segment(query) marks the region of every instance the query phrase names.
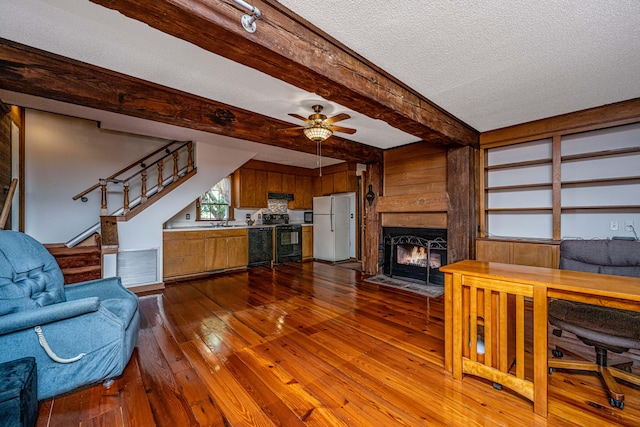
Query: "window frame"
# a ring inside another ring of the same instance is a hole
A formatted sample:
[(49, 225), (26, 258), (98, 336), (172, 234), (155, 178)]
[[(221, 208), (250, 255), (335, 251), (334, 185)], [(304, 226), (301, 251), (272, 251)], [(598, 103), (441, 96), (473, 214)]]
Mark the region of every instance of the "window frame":
[(225, 204), (221, 203), (203, 203), (207, 205), (212, 205), (227, 206), (227, 219), (203, 219), (201, 216), (201, 208), (203, 204), (202, 197), (204, 194), (196, 199), (196, 221), (215, 222), (230, 221), (234, 221), (234, 210), (232, 206), (233, 196), (233, 182), (232, 177), (233, 176), (229, 175), (218, 182), (207, 191), (208, 193), (212, 189), (218, 185), (224, 180), (228, 180), (229, 186), (228, 203)]

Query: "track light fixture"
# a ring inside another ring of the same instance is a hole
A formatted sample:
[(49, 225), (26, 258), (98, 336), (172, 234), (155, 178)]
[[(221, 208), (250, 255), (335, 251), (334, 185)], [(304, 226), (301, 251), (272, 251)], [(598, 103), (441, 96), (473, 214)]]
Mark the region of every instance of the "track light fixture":
[(261, 18), (261, 13), (259, 9), (249, 4), (242, 0), (234, 0), (237, 4), (245, 8), (250, 11), (251, 15), (247, 14), (243, 15), (241, 19), (241, 22), (245, 30), (250, 33), (254, 33), (256, 30), (256, 21)]

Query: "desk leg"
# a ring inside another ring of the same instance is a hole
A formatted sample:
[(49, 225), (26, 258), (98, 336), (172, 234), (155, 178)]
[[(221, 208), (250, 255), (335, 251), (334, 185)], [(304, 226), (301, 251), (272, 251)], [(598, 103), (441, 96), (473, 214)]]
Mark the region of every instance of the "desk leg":
[(452, 356), (453, 347), (452, 349), (453, 339), (453, 326), (452, 324), (453, 316), (452, 312), (453, 308), (452, 285), (453, 287), (453, 274), (448, 273), (443, 276), (445, 281), (444, 286), (445, 293), (444, 294), (444, 353), (445, 351), (444, 367), (447, 372), (452, 373), (453, 371), (452, 362), (453, 354)]
[(548, 343), (548, 331), (547, 327), (548, 317), (548, 306), (547, 289), (544, 287), (534, 287), (533, 310), (534, 319), (533, 322), (533, 348), (534, 370), (534, 409), (535, 413), (546, 418), (548, 410)]

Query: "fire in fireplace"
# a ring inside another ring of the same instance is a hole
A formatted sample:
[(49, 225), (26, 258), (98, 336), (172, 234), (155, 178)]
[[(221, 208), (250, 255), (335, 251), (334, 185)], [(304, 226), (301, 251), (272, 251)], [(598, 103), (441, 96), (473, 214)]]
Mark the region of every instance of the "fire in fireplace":
[(427, 284), (444, 285), (444, 275), (438, 270), (441, 266), (446, 264), (447, 248), (447, 229), (393, 227), (383, 227), (384, 243), (384, 262), (383, 273), (389, 276), (397, 276)]

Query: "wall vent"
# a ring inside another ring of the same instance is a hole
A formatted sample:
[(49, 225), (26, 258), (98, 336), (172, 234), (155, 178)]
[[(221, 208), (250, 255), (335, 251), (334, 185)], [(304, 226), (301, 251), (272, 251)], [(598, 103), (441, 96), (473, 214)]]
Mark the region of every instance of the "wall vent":
[(157, 249), (148, 249), (146, 250), (131, 250), (119, 251), (117, 255), (117, 275), (121, 277), (122, 282), (125, 287), (139, 285), (157, 283)]

